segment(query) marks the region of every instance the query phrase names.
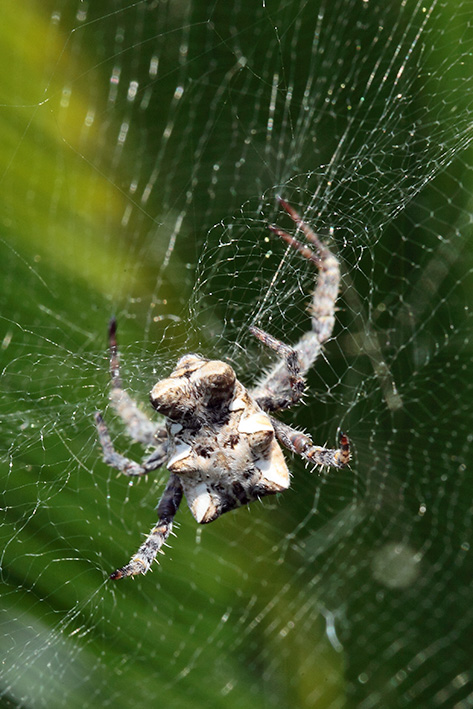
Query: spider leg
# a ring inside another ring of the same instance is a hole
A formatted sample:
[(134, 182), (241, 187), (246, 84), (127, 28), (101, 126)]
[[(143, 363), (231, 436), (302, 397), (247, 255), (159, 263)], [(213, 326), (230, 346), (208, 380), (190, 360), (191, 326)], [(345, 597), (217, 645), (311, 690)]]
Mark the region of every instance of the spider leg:
[(143, 543), (128, 564), (111, 574), (110, 579), (117, 580), (129, 576), (146, 573), (165, 543), (172, 529), (174, 517), (179, 507), (182, 498), (183, 492), (179, 477), (175, 474), (171, 474), (157, 508), (158, 522), (153, 528)]
[[(285, 200), (278, 200), (311, 245), (305, 244), (277, 227), (270, 226), (271, 231), (277, 235), (302, 256), (316, 265), (319, 272), (310, 307), (312, 329), (302, 337), (292, 349), (296, 354), (299, 380), (303, 380), (305, 375), (319, 355), (323, 345), (331, 336), (335, 321), (335, 305), (338, 295), (340, 280), (340, 269), (338, 260), (300, 216)], [(252, 394), (264, 406), (272, 398), (277, 403), (269, 409), (274, 411), (278, 409), (277, 400), (281, 398), (289, 399), (289, 393), (292, 387), (291, 379), (293, 375), (287, 365), (287, 357), (282, 353), (282, 361), (275, 366)], [(270, 346), (269, 341), (258, 338)], [(252, 328), (253, 335), (256, 328)]]
[(139, 442), (146, 446), (156, 445), (156, 440), (166, 436), (165, 429), (154, 423), (140, 410), (135, 402), (124, 388), (120, 374), (119, 357), (116, 334), (117, 330), (116, 318), (112, 318), (109, 324), (108, 334), (110, 355), (110, 369), (111, 381), (110, 402), (115, 412), (119, 415), (127, 429), (128, 434), (134, 441)]
[(285, 200), (279, 199), (280, 204), (286, 211), (306, 238), (316, 249), (316, 253), (308, 246), (302, 243), (297, 239), (276, 227), (272, 226), (269, 228), (304, 257), (317, 265), (319, 273), (310, 308), (312, 319), (312, 330), (317, 342), (317, 354), (308, 361), (302, 365), (304, 373), (308, 370), (315, 358), (319, 354), (322, 344), (331, 336), (335, 321), (335, 305), (338, 295), (340, 283), (340, 268), (338, 260), (335, 256), (301, 217)]
[(302, 397), (305, 387), (305, 383), (303, 378), (300, 374), (300, 365), (298, 352), (293, 348), (278, 340), (268, 333), (255, 326), (251, 326), (250, 331), (262, 344), (267, 346), (277, 353), (282, 361), (287, 375), (287, 381), (288, 387), (276, 393), (272, 392), (269, 396), (259, 395), (256, 396), (259, 405), (266, 411), (274, 411), (288, 408), (298, 402)]
[(161, 442), (151, 454), (151, 455), (140, 464), (118, 453), (114, 447), (107, 427), (100, 412), (95, 413), (95, 420), (100, 443), (102, 447), (104, 462), (130, 478), (144, 475), (163, 466), (167, 458), (167, 439)]
[(339, 437), (339, 449), (329, 449), (314, 445), (311, 439), (308, 435), (296, 430), (276, 419), (271, 416), (271, 422), (274, 428), (276, 436), (283, 445), (292, 452), (317, 465), (342, 468), (348, 466), (350, 459), (350, 443), (348, 438), (344, 433), (340, 432)]

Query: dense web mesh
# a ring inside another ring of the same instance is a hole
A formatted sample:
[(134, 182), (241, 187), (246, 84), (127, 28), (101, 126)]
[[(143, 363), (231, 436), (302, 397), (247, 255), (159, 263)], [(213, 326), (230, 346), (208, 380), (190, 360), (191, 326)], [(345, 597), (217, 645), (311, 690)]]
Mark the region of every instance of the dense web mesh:
[[(473, 8), (470, 1), (281, 0), (113, 2), (5, 1), (0, 12), (1, 283), (2, 578), (0, 687), (4, 706), (39, 707), (153, 706), (192, 707), (472, 707), (472, 475), (469, 457), (473, 446), (472, 309), (472, 96)], [(341, 260), (342, 286), (334, 333), (310, 374), (304, 403), (280, 418), (308, 430), (317, 444), (334, 446), (339, 427), (350, 435), (354, 452), (351, 468), (320, 472), (287, 455), (293, 482), (287, 493), (232, 512), (202, 528), (182, 506), (175, 535), (152, 574), (112, 583), (107, 574), (127, 562), (155, 521), (155, 507), (168, 476), (163, 470), (134, 485), (103, 464), (93, 423), (94, 411), (103, 409), (118, 449), (138, 460), (144, 451), (129, 442), (107, 402), (109, 384), (106, 331), (111, 314), (118, 319), (123, 376), (130, 393), (148, 410), (148, 391), (186, 351), (228, 360), (246, 385), (256, 382), (275, 359), (248, 332), (253, 324), (292, 344), (311, 326), (307, 307), (315, 280), (314, 267), (277, 240), (267, 227), (295, 228), (276, 202), (279, 194), (296, 207)]]

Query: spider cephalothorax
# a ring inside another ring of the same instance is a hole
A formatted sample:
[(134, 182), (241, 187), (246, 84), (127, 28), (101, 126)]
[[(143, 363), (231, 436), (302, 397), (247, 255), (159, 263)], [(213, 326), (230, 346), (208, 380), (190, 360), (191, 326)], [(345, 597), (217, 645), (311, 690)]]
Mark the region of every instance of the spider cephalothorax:
[(188, 354), (182, 357), (168, 378), (158, 381), (150, 393), (151, 404), (166, 420), (165, 425), (152, 423), (123, 388), (119, 369), (115, 320), (111, 321), (109, 329), (112, 406), (122, 419), (131, 438), (153, 448), (152, 454), (139, 464), (116, 452), (101, 414), (96, 413), (96, 423), (105, 462), (129, 476), (140, 476), (165, 465), (170, 472), (170, 477), (157, 508), (158, 522), (129, 564), (110, 575), (114, 579), (147, 572), (171, 531), (174, 517), (184, 494), (195, 520), (200, 523), (209, 523), (227, 511), (288, 488), (290, 483), (289, 472), (279, 443), (309, 461), (324, 466), (345, 467), (350, 458), (348, 437), (341, 433), (339, 449), (328, 449), (313, 445), (311, 438), (274, 418), (271, 413), (289, 407), (300, 401), (304, 388), (304, 376), (320, 352), (323, 342), (330, 337), (334, 323), (334, 313), (340, 278), (338, 261), (287, 202), (279, 201), (318, 252), (275, 227), (270, 228), (302, 255), (317, 265), (320, 272), (311, 307), (313, 328), (292, 348), (256, 327), (251, 328), (253, 335), (279, 355), (280, 361), (255, 389), (247, 390), (238, 380), (231, 365), (218, 360), (208, 360), (196, 354)]

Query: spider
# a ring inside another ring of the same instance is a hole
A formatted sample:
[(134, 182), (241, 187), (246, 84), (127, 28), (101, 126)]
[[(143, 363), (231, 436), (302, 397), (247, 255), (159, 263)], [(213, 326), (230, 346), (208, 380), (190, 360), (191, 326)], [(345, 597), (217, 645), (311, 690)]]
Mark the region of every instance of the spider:
[(130, 438), (153, 450), (140, 464), (116, 452), (101, 413), (94, 415), (105, 463), (130, 477), (142, 476), (165, 465), (171, 473), (157, 508), (158, 521), (129, 563), (111, 574), (111, 580), (147, 573), (171, 532), (174, 518), (184, 494), (194, 519), (201, 524), (212, 522), (225, 512), (288, 488), (290, 477), (280, 444), (312, 464), (342, 468), (348, 465), (350, 458), (350, 444), (347, 436), (340, 431), (338, 449), (329, 449), (314, 445), (309, 435), (293, 428), (274, 417), (273, 413), (289, 408), (300, 401), (304, 391), (304, 377), (333, 331), (335, 306), (339, 290), (340, 272), (338, 260), (287, 202), (279, 198), (280, 204), (289, 215), (310, 246), (273, 225), (269, 229), (318, 268), (318, 277), (310, 308), (312, 327), (292, 348), (254, 325), (249, 330), (260, 342), (278, 354), (279, 362), (255, 388), (248, 390), (239, 382), (232, 367), (226, 362), (207, 359), (197, 354), (187, 354), (180, 358), (170, 376), (157, 382), (150, 392), (151, 406), (166, 419), (165, 425), (152, 423), (123, 387), (120, 373), (115, 318), (109, 324), (111, 389), (110, 398), (112, 407), (122, 420)]

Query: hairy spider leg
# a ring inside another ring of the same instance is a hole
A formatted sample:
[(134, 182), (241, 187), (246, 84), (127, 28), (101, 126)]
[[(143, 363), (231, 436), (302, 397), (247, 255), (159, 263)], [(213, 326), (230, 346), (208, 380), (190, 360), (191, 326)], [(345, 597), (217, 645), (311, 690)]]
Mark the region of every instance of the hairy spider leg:
[[(274, 226), (270, 229), (307, 259), (315, 263), (319, 269), (319, 274), (310, 310), (312, 315), (312, 329), (317, 336), (317, 340), (321, 344), (331, 336), (335, 320), (335, 305), (338, 295), (340, 283), (340, 268), (338, 260), (335, 256), (304, 221), (300, 215), (284, 200), (279, 198), (280, 203), (306, 238), (316, 249), (316, 254), (306, 245), (301, 243), (294, 237)], [(308, 366), (312, 364), (313, 359)]]
[[(296, 355), (299, 376), (302, 380), (320, 353), (324, 342), (331, 336), (335, 321), (335, 305), (338, 295), (340, 280), (340, 270), (338, 260), (300, 216), (285, 200), (279, 198), (279, 202), (309, 242), (316, 248), (316, 252), (309, 246), (275, 226), (269, 226), (270, 230), (277, 235), (302, 256), (316, 265), (319, 272), (310, 307), (312, 319), (312, 330), (303, 335), (292, 348)], [(291, 378), (293, 374), (288, 370), (287, 359), (283, 356), (282, 361), (277, 363), (262, 382), (252, 392), (262, 407), (272, 411), (288, 406), (278, 407), (278, 400), (295, 403), (291, 389)]]
[(348, 437), (341, 431), (339, 435), (339, 449), (329, 449), (319, 446), (314, 445), (310, 436), (300, 431), (296, 430), (284, 423), (270, 416), (277, 438), (287, 449), (316, 465), (342, 468), (348, 466), (350, 459), (350, 443)]
[(251, 326), (250, 331), (262, 344), (268, 347), (277, 353), (284, 364), (288, 377), (289, 389), (276, 393), (273, 392), (269, 397), (258, 397), (258, 403), (265, 411), (275, 411), (288, 408), (297, 403), (302, 397), (305, 387), (305, 383), (303, 378), (300, 374), (300, 368), (299, 357), (297, 351), (293, 348), (280, 341), (268, 333), (255, 326)]
[(115, 580), (139, 574), (144, 574), (148, 571), (167, 539), (172, 530), (174, 517), (178, 509), (183, 496), (183, 492), (179, 477), (175, 474), (171, 474), (157, 507), (158, 521), (136, 553), (127, 565), (117, 570), (110, 575), (110, 579)]
[(100, 443), (103, 451), (103, 459), (106, 464), (116, 469), (120, 472), (129, 477), (138, 477), (146, 474), (163, 466), (167, 459), (167, 452), (163, 447), (159, 447), (154, 450), (149, 457), (145, 459), (142, 463), (138, 463), (118, 453), (114, 447), (107, 427), (100, 412), (96, 412), (95, 417), (95, 421)]
[(117, 331), (117, 324), (116, 319), (112, 318), (109, 323), (108, 334), (110, 357), (110, 370), (111, 382), (110, 401), (113, 409), (122, 420), (130, 437), (135, 441), (147, 446), (165, 446), (167, 436), (165, 427), (157, 425), (150, 420), (147, 415), (140, 410), (123, 386), (120, 374), (119, 355), (116, 335)]

